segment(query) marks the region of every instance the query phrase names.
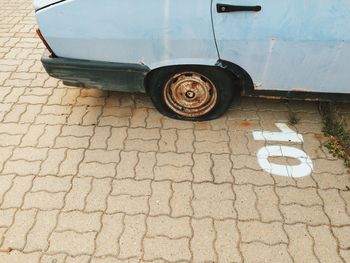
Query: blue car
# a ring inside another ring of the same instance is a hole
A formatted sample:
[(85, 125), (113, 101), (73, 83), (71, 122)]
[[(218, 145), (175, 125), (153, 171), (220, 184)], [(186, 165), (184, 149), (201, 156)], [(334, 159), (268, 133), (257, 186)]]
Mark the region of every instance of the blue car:
[(222, 115), (229, 107), (235, 95), (313, 99), (347, 99), (350, 91), (350, 0), (267, 0), (85, 0), (34, 0), (34, 7), (39, 28), (37, 32), (49, 51), (41, 58), (48, 75), (62, 80), (68, 85), (116, 91), (145, 92), (149, 94), (156, 108), (163, 114), (170, 117), (184, 120), (201, 121), (214, 119)]

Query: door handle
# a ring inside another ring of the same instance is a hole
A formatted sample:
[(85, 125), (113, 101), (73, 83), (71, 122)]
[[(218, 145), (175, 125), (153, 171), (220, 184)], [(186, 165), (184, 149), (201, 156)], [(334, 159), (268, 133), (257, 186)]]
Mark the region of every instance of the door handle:
[(247, 6), (235, 5), (221, 4), (217, 4), (217, 12), (220, 13), (236, 12), (249, 11), (257, 12), (261, 11), (262, 7), (260, 6)]

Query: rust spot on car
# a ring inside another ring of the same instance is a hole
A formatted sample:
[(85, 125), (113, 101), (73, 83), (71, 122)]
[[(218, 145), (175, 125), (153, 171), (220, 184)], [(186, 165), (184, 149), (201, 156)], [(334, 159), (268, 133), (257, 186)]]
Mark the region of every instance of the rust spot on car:
[(273, 100), (279, 100), (284, 98), (280, 96), (274, 96), (260, 95), (259, 98), (261, 98)]
[(315, 102), (319, 102), (321, 100), (318, 98), (305, 98), (305, 101)]

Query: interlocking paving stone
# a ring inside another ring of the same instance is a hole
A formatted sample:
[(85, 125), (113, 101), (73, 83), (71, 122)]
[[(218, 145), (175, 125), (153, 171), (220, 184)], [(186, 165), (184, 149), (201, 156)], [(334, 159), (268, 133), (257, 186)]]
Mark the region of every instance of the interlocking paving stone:
[[(322, 120), (315, 102), (277, 101), (249, 98), (236, 98), (228, 113), (218, 120), (198, 123), (171, 120), (159, 114), (146, 95), (67, 87), (61, 81), (48, 77), (39, 60), (45, 48), (35, 34), (35, 21), (30, 0), (0, 0), (0, 263), (100, 263), (135, 262), (350, 262), (350, 177), (342, 162), (331, 156), (323, 145)], [(303, 135), (304, 144), (282, 143), (303, 150), (313, 159), (314, 171), (311, 176), (302, 178), (282, 177), (265, 172), (259, 165), (256, 154), (265, 145), (280, 145), (276, 142), (254, 141), (252, 131), (277, 131), (276, 122), (287, 122), (290, 109), (301, 119), (292, 129)], [(350, 104), (343, 104), (341, 108), (349, 122)]]

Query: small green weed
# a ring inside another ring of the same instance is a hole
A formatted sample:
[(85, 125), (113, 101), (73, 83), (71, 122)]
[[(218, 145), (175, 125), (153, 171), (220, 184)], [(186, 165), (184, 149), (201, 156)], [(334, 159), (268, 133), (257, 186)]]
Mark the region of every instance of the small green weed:
[(335, 157), (343, 159), (346, 167), (350, 168), (350, 131), (345, 129), (345, 121), (343, 117), (337, 109), (336, 105), (329, 103), (320, 103), (320, 112), (323, 118), (323, 131), (324, 135), (328, 138), (327, 142), (325, 143), (325, 147), (329, 149), (330, 153)]

